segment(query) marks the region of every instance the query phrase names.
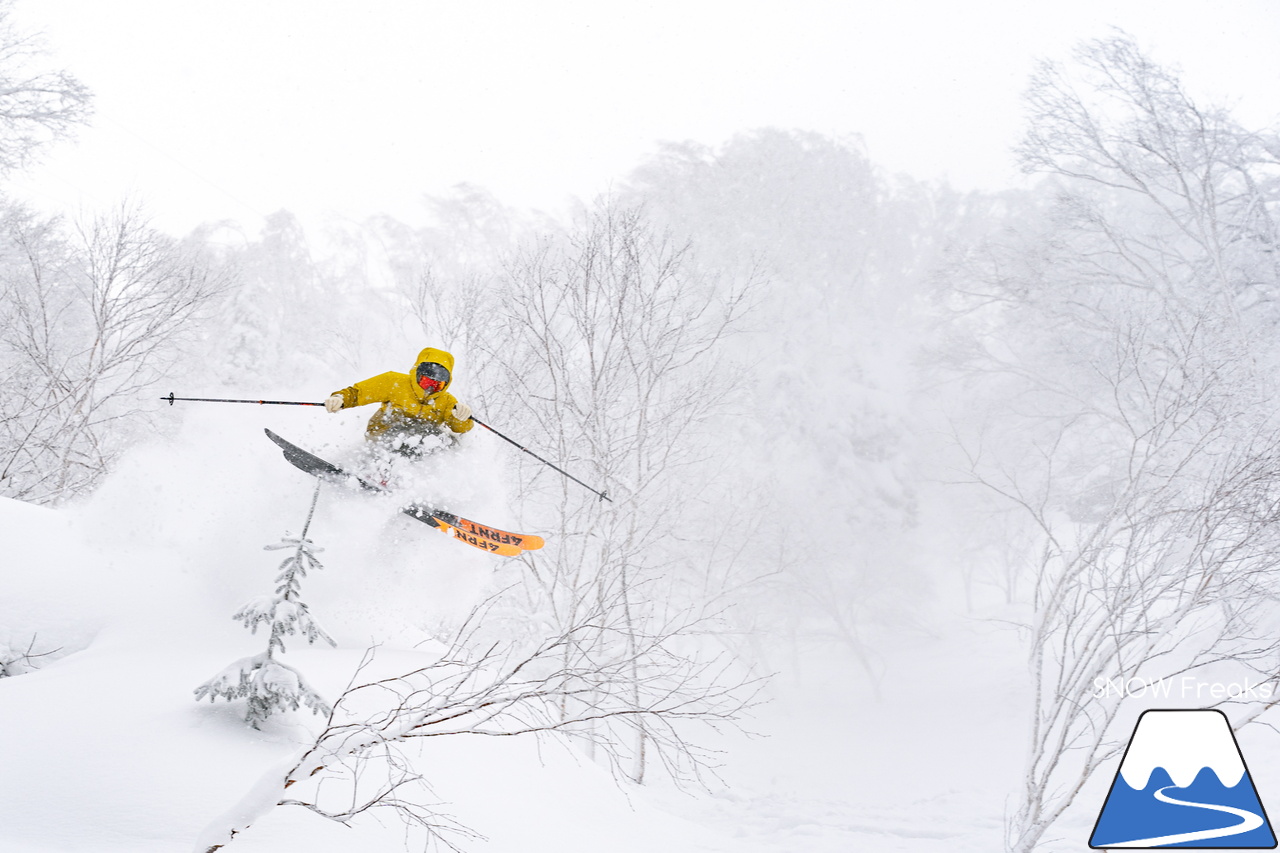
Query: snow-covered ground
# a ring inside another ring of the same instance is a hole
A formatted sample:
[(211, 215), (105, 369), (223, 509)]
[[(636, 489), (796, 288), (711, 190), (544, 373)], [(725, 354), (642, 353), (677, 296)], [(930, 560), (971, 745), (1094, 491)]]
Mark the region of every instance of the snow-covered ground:
[[(32, 653), (51, 652), (29, 673), (0, 680), (0, 849), (17, 853), (83, 850), (141, 853), (192, 849), (198, 835), (305, 741), (319, 719), (306, 712), (276, 715), (258, 732), (247, 727), (237, 705), (193, 701), (192, 689), (235, 659), (261, 651), (265, 641), (229, 618), (244, 601), (269, 591), (282, 554), (262, 549), (301, 530), (315, 481), (288, 465), (262, 433), (263, 426), (335, 459), (357, 442), (363, 418), (317, 417), (314, 411), (191, 404), (170, 414), (184, 419), (171, 436), (135, 447), (92, 498), (54, 511), (0, 499), (5, 559), (0, 570), (0, 642), (35, 643)], [(990, 851), (1001, 847), (1003, 815), (1015, 786), (1021, 754), (1019, 660), (1012, 634), (995, 623), (956, 618), (883, 651), (884, 678), (875, 686), (839, 651), (802, 650), (780, 658), (768, 699), (747, 724), (757, 735), (726, 734), (710, 745), (723, 751), (722, 779), (706, 791), (678, 791), (661, 782), (641, 787), (616, 783), (607, 771), (554, 740), (462, 738), (433, 739), (417, 760), (444, 812), (483, 837), (456, 839), (469, 851), (576, 851)], [(307, 580), (303, 597), (339, 648), (308, 647), (294, 636), (284, 657), (330, 700), (342, 690), (368, 646), (377, 645), (379, 666), (410, 665), (426, 643), (521, 565), (468, 549), (400, 515), (386, 501), (325, 486), (310, 533), (326, 569)], [(228, 849), (245, 851), (400, 851), (406, 834), (395, 818), (363, 817), (349, 829), (294, 806), (264, 815)], [(456, 508), (498, 525), (515, 523), (501, 487), (505, 450), (481, 435), (433, 473)]]

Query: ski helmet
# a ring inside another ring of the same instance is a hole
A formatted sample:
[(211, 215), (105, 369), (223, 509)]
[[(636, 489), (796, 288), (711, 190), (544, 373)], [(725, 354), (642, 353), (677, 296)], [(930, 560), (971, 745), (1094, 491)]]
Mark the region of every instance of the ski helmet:
[(423, 362), (418, 365), (416, 371), (416, 381), (419, 387), (429, 394), (433, 394), (441, 390), (449, 383), (450, 373), (443, 365), (433, 362)]

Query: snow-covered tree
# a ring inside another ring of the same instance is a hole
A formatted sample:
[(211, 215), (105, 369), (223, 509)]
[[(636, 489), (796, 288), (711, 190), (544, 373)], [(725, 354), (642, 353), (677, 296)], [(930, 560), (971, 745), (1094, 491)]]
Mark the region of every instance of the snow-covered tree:
[[(837, 642), (870, 673), (877, 671), (877, 631), (917, 619), (925, 581), (921, 546), (931, 539), (920, 511), (929, 425), (922, 419), (917, 368), (930, 328), (930, 274), (951, 243), (975, 229), (985, 209), (973, 197), (886, 174), (870, 160), (858, 139), (836, 139), (809, 132), (763, 129), (736, 136), (717, 148), (688, 143), (670, 144), (632, 174), (628, 198), (642, 202), (656, 222), (696, 244), (703, 265), (729, 275), (760, 274), (768, 283), (756, 291), (755, 308), (728, 347), (742, 366), (744, 386), (731, 400), (723, 429), (733, 445), (720, 477), (731, 483), (741, 513), (750, 513), (750, 546), (738, 561), (738, 577), (768, 576), (768, 583), (739, 586), (751, 601), (738, 612), (753, 618), (741, 627), (788, 635), (802, 645)], [(787, 645), (775, 642), (755, 653), (772, 656)], [(857, 549), (832, 547), (833, 542), (857, 542)], [(810, 534), (796, 536), (797, 519)]]
[(276, 655), (285, 653), (284, 637), (299, 634), (311, 644), (321, 640), (335, 646), (334, 642), (319, 626), (300, 597), (302, 581), (308, 573), (324, 568), (315, 554), (321, 550), (307, 536), (319, 494), (318, 484), (306, 522), (298, 538), (284, 538), (279, 544), (264, 546), (268, 550), (292, 549), (292, 553), (280, 564), (274, 593), (253, 599), (238, 610), (232, 618), (241, 622), (254, 633), (263, 625), (268, 636), (266, 649), (260, 653), (234, 662), (195, 690), (196, 699), (247, 700), (246, 721), (255, 728), (277, 711), (296, 710), (303, 704), (317, 714), (329, 714), (331, 709), (319, 694), (307, 684), (301, 673), (279, 660)]
[[(611, 627), (591, 638), (598, 648), (575, 650), (579, 654), (608, 654), (616, 643), (627, 649), (648, 634), (712, 630), (706, 616), (717, 593), (706, 584), (717, 542), (695, 542), (682, 527), (729, 525), (725, 504), (716, 500), (716, 438), (710, 428), (740, 376), (724, 361), (722, 349), (746, 307), (751, 280), (728, 286), (695, 264), (690, 248), (655, 229), (640, 209), (603, 199), (566, 234), (548, 237), (519, 253), (496, 284), (495, 310), (484, 319), (499, 332), (476, 344), (496, 386), (494, 415), (579, 478), (608, 493), (609, 502), (529, 458), (516, 460), (527, 502), (544, 508), (535, 523), (555, 532), (555, 546), (529, 556), (526, 608), (540, 631), (558, 633), (609, 601)], [(640, 718), (627, 718), (628, 732), (614, 732), (633, 744), (626, 774), (636, 782), (645, 779), (648, 737)], [(629, 676), (637, 683), (645, 676), (637, 670)], [(588, 695), (564, 701), (592, 702)]]
[(192, 324), (224, 290), (228, 278), (197, 251), (153, 230), (138, 210), (126, 206), (70, 229), (64, 223), (9, 206), (0, 213), (0, 388), (0, 494), (34, 502), (57, 502), (94, 485), (132, 437), (147, 423), (147, 412), (158, 407), (158, 381), (178, 357), (181, 343), (193, 334)]
[[(616, 764), (634, 759), (630, 745), (612, 735), (615, 725), (645, 732), (653, 755), (696, 774), (708, 768), (710, 757), (687, 736), (688, 726), (699, 723), (716, 727), (732, 724), (745, 706), (739, 684), (717, 681), (720, 665), (693, 661), (680, 647), (682, 638), (651, 624), (642, 628), (622, 617), (621, 588), (616, 587), (593, 608), (581, 608), (561, 631), (540, 636), (492, 641), (493, 601), (476, 611), (428, 664), (393, 677), (365, 681), (359, 672), (336, 702), (324, 728), (281, 770), (272, 769), (231, 809), (208, 826), (197, 841), (196, 850), (206, 853), (225, 848), (263, 815), (278, 806), (297, 806), (344, 825), (371, 811), (391, 812), (452, 850), (451, 834), (469, 831), (440, 813), (439, 806), (423, 798), (424, 775), (414, 770), (413, 750), (426, 739), (455, 736), (519, 737), (568, 732), (587, 737)], [(615, 632), (629, 637), (628, 642), (609, 642), (606, 635)]]
[(14, 0), (0, 0), (0, 172), (7, 172), (30, 164), (52, 142), (71, 136), (77, 127), (85, 123), (91, 112), (92, 96), (88, 89), (69, 72), (47, 68), (47, 58), (41, 37), (19, 30), (12, 22)]
[(1013, 507), (1034, 531), (1017, 572), (1029, 609), (1026, 625), (1032, 693), (1024, 790), (1009, 825), (1009, 849), (1023, 853), (1035, 848), (1104, 761), (1118, 753), (1128, 726), (1118, 697), (1097, 697), (1097, 679), (1168, 677), (1210, 666), (1262, 671), (1270, 679), (1280, 652), (1268, 607), (1280, 590), (1273, 581), (1280, 430), (1274, 415), (1276, 244), (1280, 237), (1272, 218), (1280, 199), (1274, 141), (1236, 126), (1225, 111), (1196, 105), (1174, 74), (1150, 61), (1126, 36), (1082, 44), (1071, 68), (1045, 63), (1028, 94), (1032, 121), (1021, 150), (1024, 167), (1048, 177), (999, 237), (973, 253), (956, 289), (973, 354), (966, 390), (983, 415), (962, 430), (974, 478)]

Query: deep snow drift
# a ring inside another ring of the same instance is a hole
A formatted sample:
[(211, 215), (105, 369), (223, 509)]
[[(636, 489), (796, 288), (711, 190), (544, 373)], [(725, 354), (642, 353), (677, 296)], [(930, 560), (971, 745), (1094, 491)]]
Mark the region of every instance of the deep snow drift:
[[(0, 848), (17, 853), (86, 850), (140, 853), (191, 849), (200, 833), (306, 741), (319, 719), (305, 712), (276, 715), (259, 732), (246, 727), (236, 704), (195, 702), (191, 690), (235, 659), (261, 651), (265, 642), (229, 618), (245, 600), (269, 592), (283, 552), (262, 550), (301, 530), (316, 481), (288, 465), (261, 432), (265, 426), (311, 450), (338, 460), (358, 444), (363, 416), (318, 417), (313, 410), (193, 405), (172, 410), (174, 434), (134, 448), (92, 498), (56, 511), (0, 500), (6, 558), (0, 571), (0, 641), (44, 654), (27, 674), (0, 680), (0, 731), (5, 732), (0, 791)], [(1002, 812), (1017, 775), (1020, 741), (1015, 736), (1019, 662), (1009, 632), (983, 623), (955, 623), (898, 645), (875, 688), (838, 652), (797, 648), (769, 689), (770, 699), (747, 724), (763, 737), (723, 735), (724, 778), (709, 791), (682, 793), (659, 781), (640, 788), (616, 783), (605, 770), (555, 740), (435, 738), (417, 760), (443, 810), (484, 838), (456, 838), (466, 849), (502, 851), (845, 851), (849, 850), (990, 851), (1000, 845)], [(397, 513), (391, 501), (325, 485), (310, 532), (326, 568), (306, 581), (302, 596), (339, 648), (309, 647), (298, 637), (288, 638), (285, 660), (332, 702), (368, 648), (378, 646), (375, 666), (388, 673), (410, 669), (428, 657), (434, 641), (487, 593), (514, 580), (522, 564), (469, 549)], [(250, 851), (398, 851), (421, 844), (392, 817), (364, 817), (351, 830), (298, 808), (281, 807), (262, 817), (228, 849)], [(490, 436), (472, 434), (461, 451), (432, 463), (431, 480), (456, 511), (519, 530), (519, 515), (505, 500), (503, 474), (509, 452)]]

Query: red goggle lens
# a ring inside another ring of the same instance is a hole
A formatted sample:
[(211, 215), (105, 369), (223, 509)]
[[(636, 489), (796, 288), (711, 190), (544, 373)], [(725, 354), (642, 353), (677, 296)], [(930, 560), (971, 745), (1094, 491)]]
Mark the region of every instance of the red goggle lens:
[(429, 393), (434, 393), (442, 389), (449, 379), (449, 371), (442, 365), (432, 362), (425, 362), (418, 365), (416, 371), (416, 378), (420, 387)]

